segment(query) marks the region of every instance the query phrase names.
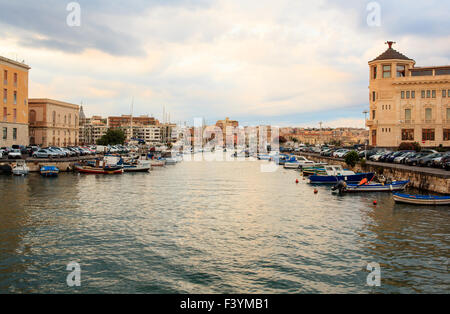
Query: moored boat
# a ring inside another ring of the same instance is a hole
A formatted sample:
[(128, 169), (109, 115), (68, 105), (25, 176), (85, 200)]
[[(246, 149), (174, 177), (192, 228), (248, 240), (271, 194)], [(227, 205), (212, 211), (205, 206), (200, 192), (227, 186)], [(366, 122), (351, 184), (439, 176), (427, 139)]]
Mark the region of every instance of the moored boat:
[(40, 170), (40, 174), (45, 177), (54, 177), (58, 176), (60, 171), (57, 167), (53, 166), (42, 166)]
[(75, 165), (74, 168), (77, 171), (81, 173), (88, 174), (121, 174), (124, 172), (123, 167), (118, 167), (120, 166), (114, 167), (115, 166), (96, 167), (79, 165)]
[(395, 202), (400, 203), (412, 204), (417, 205), (450, 205), (450, 196), (436, 196), (414, 195), (397, 193), (393, 193), (393, 197), (395, 201)]
[(21, 176), (26, 175), (29, 173), (29, 169), (25, 162), (23, 161), (19, 162), (18, 161), (16, 165), (12, 167), (12, 171), (13, 175), (17, 176)]
[(150, 161), (146, 161), (138, 160), (128, 163), (124, 163), (123, 166), (124, 172), (149, 172), (152, 166), (151, 167)]
[(329, 166), (325, 166), (326, 175), (313, 175), (309, 177), (311, 184), (329, 184), (338, 183), (339, 181), (343, 181), (348, 184), (351, 183), (360, 183), (363, 179), (367, 179), (367, 181), (371, 181), (374, 177), (374, 173), (355, 173), (349, 170), (345, 170), (339, 165), (331, 165)]
[(394, 182), (384, 184), (380, 183), (375, 183), (361, 184), (363, 185), (357, 184), (347, 184), (346, 188), (343, 190), (346, 192), (381, 192), (400, 191), (404, 190), (409, 183), (410, 181), (408, 180), (406, 181), (392, 181)]

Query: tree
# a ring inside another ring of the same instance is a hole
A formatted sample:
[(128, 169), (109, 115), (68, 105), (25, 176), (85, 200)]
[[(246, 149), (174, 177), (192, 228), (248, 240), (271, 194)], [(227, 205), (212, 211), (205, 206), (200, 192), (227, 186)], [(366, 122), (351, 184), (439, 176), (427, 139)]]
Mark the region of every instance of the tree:
[(400, 151), (405, 150), (413, 150), (417, 152), (420, 152), (421, 148), (420, 144), (416, 142), (402, 142), (399, 146), (398, 150)]
[(283, 144), (287, 142), (286, 138), (282, 136), (279, 136), (278, 138), (273, 141), (276, 141), (278, 139), (279, 144)]
[(345, 159), (345, 163), (350, 166), (353, 167), (354, 167), (359, 160), (359, 157), (357, 152), (356, 151), (352, 151), (346, 155)]
[(112, 145), (123, 144), (125, 141), (125, 134), (123, 130), (117, 129), (108, 129), (107, 133), (100, 138), (97, 142), (98, 145), (105, 145), (103, 146)]

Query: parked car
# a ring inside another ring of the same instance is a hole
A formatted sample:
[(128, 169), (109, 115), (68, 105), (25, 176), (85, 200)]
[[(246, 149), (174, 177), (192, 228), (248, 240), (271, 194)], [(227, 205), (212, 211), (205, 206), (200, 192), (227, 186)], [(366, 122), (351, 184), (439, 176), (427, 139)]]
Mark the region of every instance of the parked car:
[(22, 159), (22, 154), (20, 149), (13, 149), (12, 151), (8, 152), (8, 159)]
[(420, 158), (422, 158), (431, 154), (424, 152), (418, 152), (420, 153), (415, 153), (415, 154), (407, 158), (406, 157), (405, 164), (413, 166), (417, 166)]
[(35, 158), (58, 158), (60, 155), (58, 153), (51, 151), (53, 150), (47, 149), (39, 149), (39, 150), (33, 153), (32, 157)]
[(445, 152), (447, 153), (443, 153), (442, 156), (438, 157), (434, 159), (433, 158), (432, 165), (430, 166), (437, 168), (442, 168), (442, 164), (444, 159), (448, 157), (450, 157), (450, 152)]
[(402, 151), (401, 154), (397, 155), (393, 160), (392, 162), (396, 164), (403, 164), (406, 158), (415, 154), (417, 152), (411, 151)]
[(421, 158), (418, 161), (418, 165), (422, 167), (428, 167), (432, 165), (433, 159), (438, 158), (436, 157), (440, 157), (443, 155), (440, 153), (434, 153)]

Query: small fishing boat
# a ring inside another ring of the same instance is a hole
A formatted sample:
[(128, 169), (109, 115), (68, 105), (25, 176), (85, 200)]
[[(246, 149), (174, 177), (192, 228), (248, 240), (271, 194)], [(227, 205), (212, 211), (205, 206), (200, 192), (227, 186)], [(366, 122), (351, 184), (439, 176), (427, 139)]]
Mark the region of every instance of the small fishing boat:
[(18, 176), (23, 176), (28, 174), (29, 173), (29, 169), (25, 162), (23, 161), (19, 162), (18, 161), (16, 165), (12, 167), (12, 171), (13, 175)]
[(57, 167), (53, 166), (42, 166), (40, 170), (41, 175), (45, 177), (57, 177), (60, 171)]
[(346, 188), (343, 190), (346, 192), (381, 192), (400, 191), (404, 190), (409, 183), (410, 181), (408, 180), (406, 181), (394, 181), (390, 183), (382, 184), (384, 183), (378, 183), (356, 184), (347, 184)]
[(150, 161), (135, 160), (127, 163), (124, 163), (123, 166), (124, 172), (149, 172), (152, 166), (151, 165)]
[(332, 184), (340, 182), (338, 181), (343, 181), (348, 184), (351, 183), (358, 183), (365, 179), (371, 181), (375, 174), (373, 173), (357, 173), (357, 174), (352, 171), (348, 170), (344, 170), (341, 165), (331, 165), (329, 166), (325, 166), (326, 175), (313, 175), (309, 177), (311, 184)]
[(154, 160), (150, 160), (150, 163), (152, 167), (164, 167), (166, 165), (166, 161), (165, 160), (157, 159), (152, 159)]
[(324, 166), (308, 166), (302, 168), (302, 172), (303, 176), (320, 175), (327, 175)]
[(122, 174), (124, 171), (123, 167), (116, 166), (116, 167), (112, 166), (98, 167), (94, 167), (86, 165), (75, 165), (74, 168), (77, 171), (81, 173), (88, 174)]
[(396, 193), (393, 193), (393, 195), (395, 202), (402, 203), (412, 204), (417, 205), (450, 205), (450, 196), (436, 196), (414, 195)]
[(289, 160), (285, 162), (284, 167), (286, 169), (302, 169), (306, 167), (315, 167), (322, 166), (322, 167), (327, 164), (325, 163), (317, 163), (313, 161), (307, 159), (306, 157), (302, 156), (294, 156), (289, 159)]

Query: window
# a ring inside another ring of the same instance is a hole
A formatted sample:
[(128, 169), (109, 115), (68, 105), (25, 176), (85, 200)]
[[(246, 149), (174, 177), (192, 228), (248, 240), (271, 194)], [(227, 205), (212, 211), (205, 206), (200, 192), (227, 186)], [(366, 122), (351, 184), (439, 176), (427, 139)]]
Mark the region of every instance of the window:
[(405, 97), (405, 92), (403, 91), (401, 91), (401, 99), (404, 99)]
[(406, 75), (406, 69), (405, 65), (397, 65), (397, 77), (405, 77)]
[(375, 79), (377, 78), (377, 66), (374, 66), (372, 67), (373, 79)]
[(402, 129), (402, 140), (406, 141), (410, 141), (414, 140), (414, 129)]
[(421, 98), (425, 98), (425, 92), (423, 89), (421, 92)]
[(14, 73), (14, 86), (17, 87), (18, 81), (18, 74), (16, 73)]
[(435, 130), (433, 129), (423, 129), (422, 132), (422, 140), (425, 141), (434, 141), (435, 137)]
[(450, 141), (450, 129), (444, 129), (443, 132), (443, 140), (446, 141)]
[(6, 105), (7, 101), (7, 89), (4, 89), (3, 92), (3, 101)]
[(7, 128), (5, 127), (3, 127), (3, 140), (7, 140)]
[(17, 128), (13, 128), (13, 140), (17, 140)]
[(415, 91), (411, 91), (411, 98), (414, 99), (415, 99)]
[(372, 101), (375, 102), (376, 100), (376, 92), (372, 92)]
[(446, 96), (446, 90), (442, 90), (442, 97), (445, 98)]
[(13, 117), (15, 123), (17, 119), (17, 109), (14, 109), (13, 112)]
[(7, 82), (8, 78), (8, 71), (6, 70), (4, 70), (4, 85), (7, 85), (8, 84), (8, 80)]
[(410, 123), (411, 121), (411, 109), (405, 109), (405, 121), (406, 123)]
[(383, 65), (383, 78), (391, 78), (391, 65)]
[(376, 111), (374, 110), (372, 110), (372, 119), (375, 119), (376, 115)]
[(17, 91), (14, 91), (14, 105), (17, 105)]
[(410, 97), (410, 91), (407, 91), (406, 94), (406, 98), (409, 99)]
[(431, 94), (431, 92), (432, 91), (428, 90), (426, 92), (426, 98), (430, 98)]
[(450, 121), (450, 108), (448, 108), (446, 109), (446, 113), (447, 119), (445, 120)]
[(432, 109), (430, 108), (426, 108), (425, 111), (425, 118), (426, 122), (428, 122), (432, 120)]
[(432, 98), (436, 98), (436, 90), (432, 90)]
[(7, 120), (7, 107), (4, 107), (3, 110), (3, 121), (6, 122)]

